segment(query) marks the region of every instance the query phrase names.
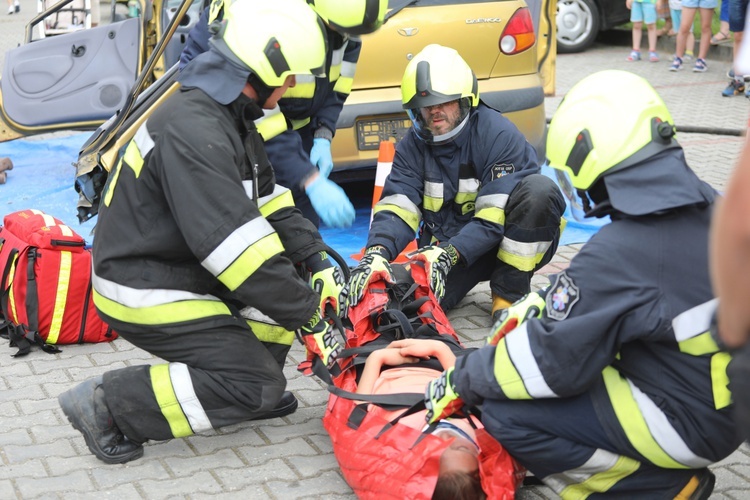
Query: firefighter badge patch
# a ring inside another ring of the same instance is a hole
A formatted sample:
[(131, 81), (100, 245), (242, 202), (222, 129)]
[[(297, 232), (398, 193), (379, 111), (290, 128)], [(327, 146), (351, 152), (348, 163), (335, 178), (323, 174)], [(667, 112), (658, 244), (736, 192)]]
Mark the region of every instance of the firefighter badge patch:
[(492, 166), (492, 175), (493, 179), (498, 179), (505, 175), (511, 174), (515, 172), (515, 166), (512, 164), (506, 164), (504, 163), (502, 164), (499, 163)]
[(557, 275), (555, 282), (546, 295), (546, 316), (559, 321), (567, 318), (572, 308), (580, 298), (579, 289), (569, 277), (564, 272)]

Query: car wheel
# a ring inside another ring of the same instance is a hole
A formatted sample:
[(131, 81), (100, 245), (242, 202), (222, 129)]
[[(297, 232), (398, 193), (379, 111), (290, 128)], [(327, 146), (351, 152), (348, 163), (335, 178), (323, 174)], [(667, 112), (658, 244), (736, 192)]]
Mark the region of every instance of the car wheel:
[(556, 24), (557, 28), (557, 52), (562, 53), (568, 53), (579, 52), (589, 47), (594, 41), (599, 31), (600, 20), (598, 7), (593, 0), (557, 0)]

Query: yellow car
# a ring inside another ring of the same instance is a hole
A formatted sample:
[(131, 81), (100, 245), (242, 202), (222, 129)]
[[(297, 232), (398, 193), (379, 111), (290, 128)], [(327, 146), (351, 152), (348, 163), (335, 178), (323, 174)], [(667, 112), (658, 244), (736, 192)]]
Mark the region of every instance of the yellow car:
[(398, 12), (390, 11), (385, 25), (376, 32), (362, 37), (362, 51), (357, 66), (353, 89), (338, 120), (336, 133), (331, 145), (336, 175), (359, 176), (354, 170), (362, 168), (369, 169), (376, 163), (380, 140), (398, 141), (412, 124), (402, 108), (400, 86), (404, 70), (410, 59), (428, 44), (437, 43), (456, 49), (474, 71), (479, 82), (480, 98), (512, 120), (538, 152), (543, 152), (546, 120), (543, 96), (554, 94), (555, 30), (555, 2), (548, 1), (527, 3), (522, 0), (494, 1), (434, 0), (419, 0)]
[[(426, 45), (436, 42), (457, 49), (474, 70), (479, 82), (480, 98), (512, 120), (542, 155), (546, 126), (544, 96), (554, 94), (555, 34), (555, 4), (548, 0), (445, 0), (394, 0), (382, 29), (365, 37), (351, 93), (338, 120), (332, 150), (336, 177), (373, 178), (380, 140), (399, 140), (411, 124), (401, 106), (400, 81), (407, 62)], [(84, 221), (98, 213), (99, 195), (120, 151), (155, 107), (178, 88), (176, 63), (186, 33), (200, 15), (200, 0), (184, 0), (178, 5), (169, 2), (138, 0), (142, 16), (89, 30), (33, 42), (9, 51), (0, 88), (0, 141), (59, 129), (96, 129), (81, 150), (77, 166), (76, 188), (80, 195), (79, 218)], [(54, 83), (55, 96), (62, 97), (52, 105), (38, 99), (34, 88)], [(48, 73), (55, 65), (64, 68), (46, 76), (43, 85), (31, 75)], [(177, 32), (178, 40), (169, 40)]]

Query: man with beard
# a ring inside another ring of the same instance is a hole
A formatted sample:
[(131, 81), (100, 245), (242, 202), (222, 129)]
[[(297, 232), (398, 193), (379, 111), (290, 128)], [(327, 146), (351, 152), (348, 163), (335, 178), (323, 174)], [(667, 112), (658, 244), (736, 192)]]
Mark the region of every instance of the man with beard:
[(389, 263), (417, 236), (419, 249), (413, 257), (424, 263), (431, 280), (431, 288), (446, 311), (456, 305), (478, 282), (489, 280), (493, 298), (492, 310), (493, 320), (499, 312), (530, 291), (530, 281), (534, 272), (547, 263), (555, 252), (564, 223), (561, 217), (566, 205), (555, 183), (541, 174), (534, 149), (515, 126), (499, 112), (480, 102), (477, 81), (472, 70), (455, 50), (439, 45), (429, 45), (409, 62), (402, 81), (402, 102), (413, 123), (413, 128), (397, 146), (391, 173), (385, 183), (381, 200), (376, 205), (364, 257), (353, 271), (348, 285), (350, 306), (358, 302), (372, 277), (381, 274), (392, 275)]

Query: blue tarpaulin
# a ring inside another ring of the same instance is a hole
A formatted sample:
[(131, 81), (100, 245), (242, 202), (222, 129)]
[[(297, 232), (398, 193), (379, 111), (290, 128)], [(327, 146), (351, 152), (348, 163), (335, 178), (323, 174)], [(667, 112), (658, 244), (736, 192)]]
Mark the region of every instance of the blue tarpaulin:
[[(15, 168), (8, 172), (6, 184), (0, 186), (1, 215), (25, 209), (37, 209), (54, 216), (70, 226), (85, 238), (89, 244), (93, 242), (93, 231), (97, 217), (82, 224), (78, 222), (76, 205), (78, 201), (78, 195), (74, 188), (75, 170), (73, 164), (77, 159), (79, 150), (90, 134), (76, 133), (62, 137), (21, 139), (0, 144), (0, 157), (10, 157)], [(349, 194), (356, 208), (356, 220), (353, 227), (345, 229), (333, 229), (321, 226), (321, 234), (327, 243), (351, 264), (357, 263), (350, 256), (359, 252), (365, 244), (369, 226), (372, 195), (353, 192)], [(568, 223), (561, 240), (561, 244), (583, 243), (589, 239), (604, 222), (598, 220), (582, 222), (574, 220), (568, 207), (565, 215)], [(544, 173), (554, 179), (550, 168), (544, 167)]]

